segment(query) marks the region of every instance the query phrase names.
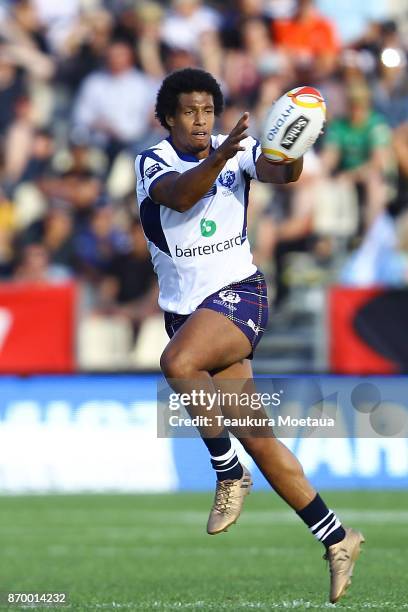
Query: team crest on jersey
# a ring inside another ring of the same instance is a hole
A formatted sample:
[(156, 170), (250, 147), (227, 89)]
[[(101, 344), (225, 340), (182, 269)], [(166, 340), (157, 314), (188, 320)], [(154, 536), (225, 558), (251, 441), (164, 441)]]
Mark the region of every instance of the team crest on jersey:
[(219, 291), (219, 296), (223, 301), (234, 304), (238, 303), (242, 300), (238, 293), (235, 292), (230, 290), (224, 290), (220, 292)]
[(231, 188), (235, 180), (235, 172), (231, 170), (227, 170), (222, 175), (221, 173), (218, 179), (221, 185), (227, 188)]

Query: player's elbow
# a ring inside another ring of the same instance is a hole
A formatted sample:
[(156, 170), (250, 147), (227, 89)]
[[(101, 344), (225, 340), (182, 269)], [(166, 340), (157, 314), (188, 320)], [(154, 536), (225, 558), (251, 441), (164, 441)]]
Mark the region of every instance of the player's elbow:
[(286, 167), (283, 165), (284, 171), (284, 183), (292, 183), (297, 182), (300, 177), (302, 173), (303, 167), (303, 157), (302, 157)]
[(286, 184), (294, 183), (298, 181), (301, 175), (301, 171), (296, 173), (295, 173), (286, 178)]
[(176, 210), (181, 213), (187, 212), (195, 203), (196, 202), (192, 202), (189, 198), (185, 198), (185, 199), (178, 200), (176, 206), (177, 206)]
[(173, 192), (169, 194), (169, 200), (172, 204), (171, 207), (178, 212), (183, 213), (187, 211), (193, 207), (196, 203), (190, 195), (186, 193), (182, 193), (178, 190), (173, 190)]
[(294, 172), (290, 169), (283, 166), (282, 167), (279, 174), (276, 174), (273, 181), (265, 181), (270, 182), (277, 184), (284, 185), (296, 182), (299, 178), (302, 172)]
[(189, 198), (184, 195), (177, 190), (169, 188), (166, 193), (162, 191), (158, 195), (157, 193), (153, 195), (155, 201), (177, 212), (183, 213), (190, 209), (192, 205)]
[(172, 208), (172, 209), (180, 213), (183, 213), (187, 211), (192, 207), (188, 205), (188, 203), (178, 201), (170, 207)]

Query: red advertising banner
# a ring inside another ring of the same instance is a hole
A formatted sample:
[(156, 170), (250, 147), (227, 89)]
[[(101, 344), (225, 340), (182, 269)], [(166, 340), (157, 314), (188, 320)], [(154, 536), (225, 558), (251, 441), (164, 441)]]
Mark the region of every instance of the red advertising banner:
[(74, 284), (53, 285), (15, 284), (0, 284), (0, 373), (33, 373), (56, 372), (61, 373), (72, 372), (75, 366), (74, 343), (75, 333), (74, 329), (75, 317), (76, 289)]
[(363, 309), (376, 298), (384, 294), (384, 290), (380, 288), (351, 288), (338, 286), (330, 289), (329, 296), (328, 312), (329, 326), (329, 368), (331, 372), (342, 374), (388, 374), (397, 372), (396, 364), (382, 355), (367, 343), (367, 338), (363, 337), (362, 331), (358, 324), (358, 318)]

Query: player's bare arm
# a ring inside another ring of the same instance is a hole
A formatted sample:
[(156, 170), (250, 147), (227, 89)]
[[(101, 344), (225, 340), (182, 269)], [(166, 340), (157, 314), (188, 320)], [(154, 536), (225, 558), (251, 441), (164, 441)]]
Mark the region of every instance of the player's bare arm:
[[(183, 173), (169, 173), (154, 185), (152, 192), (153, 199), (159, 203), (180, 212), (186, 211), (193, 207), (208, 191), (212, 186), (228, 160), (238, 152), (246, 149), (239, 144), (247, 137), (246, 129), (248, 129), (249, 113), (244, 113), (222, 145), (209, 155), (209, 147), (207, 153), (208, 157), (200, 164), (194, 168)], [(203, 108), (198, 107), (188, 108), (185, 113), (193, 112), (194, 120), (191, 126), (191, 136), (201, 135), (206, 136), (209, 124), (213, 125), (214, 119), (214, 109), (211, 103)], [(168, 118), (170, 124), (173, 118)]]
[(262, 153), (257, 160), (256, 167), (258, 180), (262, 182), (278, 184), (285, 184), (297, 181), (302, 173), (303, 167), (303, 156), (291, 163), (276, 163), (269, 161)]

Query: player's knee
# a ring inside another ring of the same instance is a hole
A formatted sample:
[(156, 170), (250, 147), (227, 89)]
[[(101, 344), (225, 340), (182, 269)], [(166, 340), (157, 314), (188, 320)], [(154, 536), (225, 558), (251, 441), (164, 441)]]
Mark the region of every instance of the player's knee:
[(194, 378), (195, 370), (190, 357), (186, 351), (174, 349), (166, 349), (163, 353), (160, 360), (160, 366), (163, 373), (167, 379), (190, 379)]

